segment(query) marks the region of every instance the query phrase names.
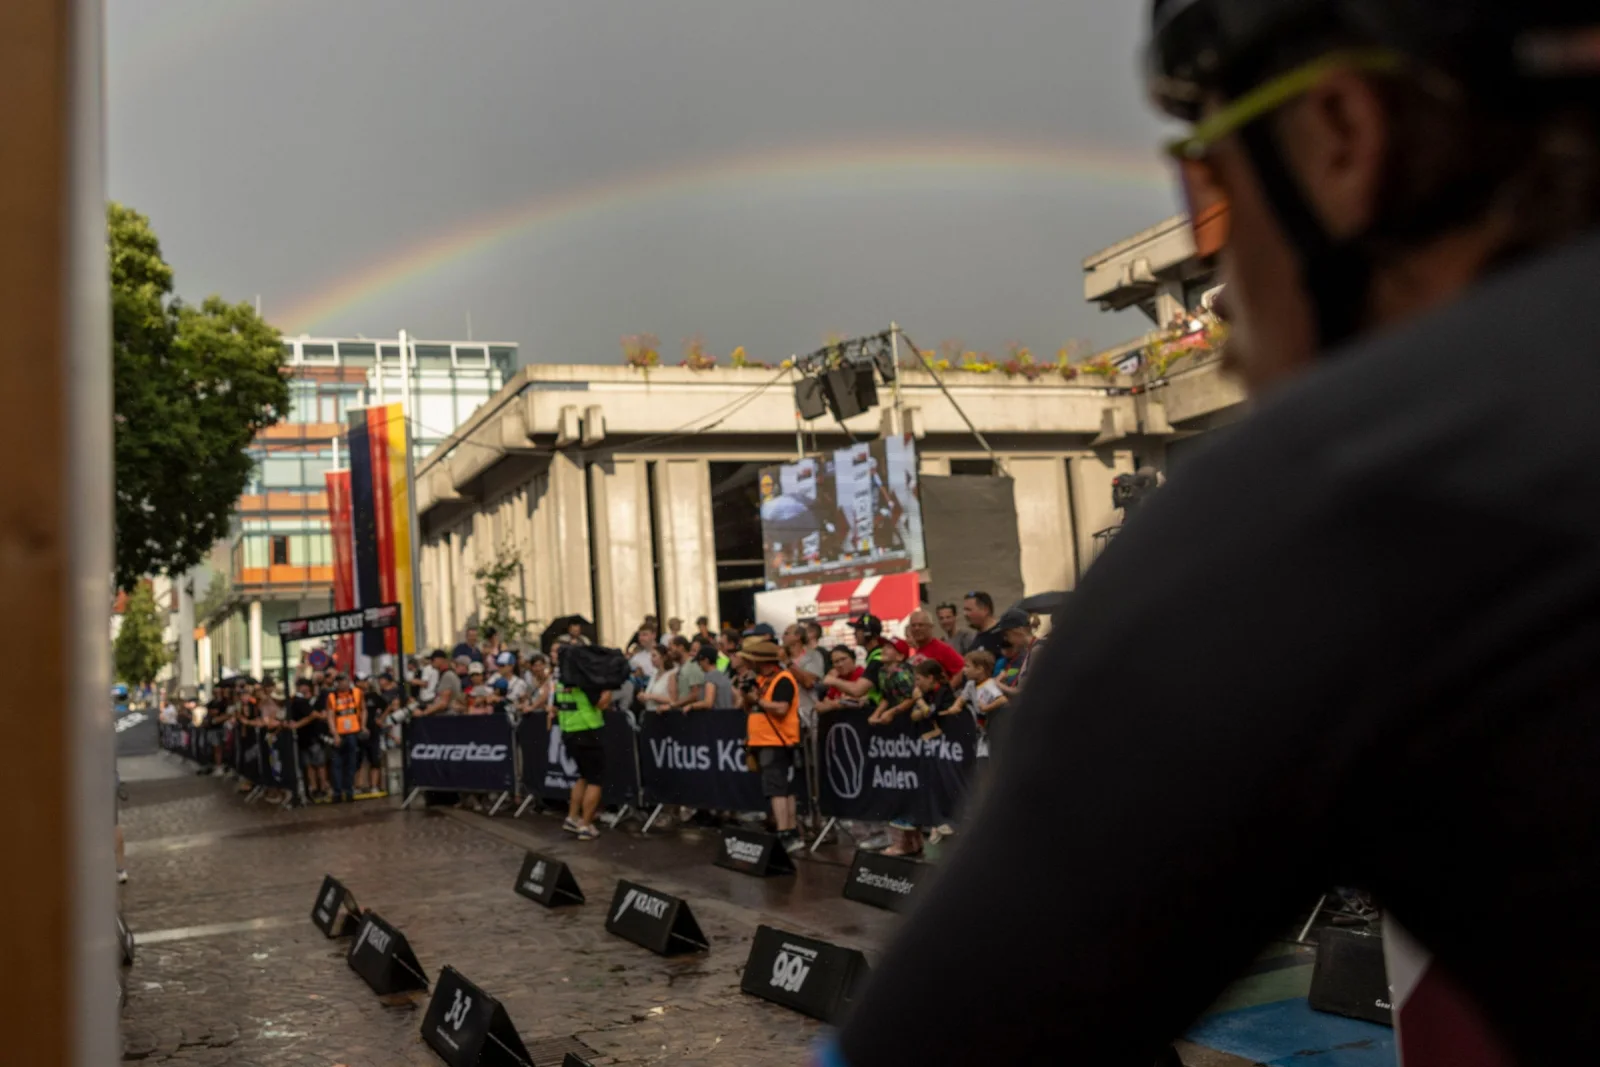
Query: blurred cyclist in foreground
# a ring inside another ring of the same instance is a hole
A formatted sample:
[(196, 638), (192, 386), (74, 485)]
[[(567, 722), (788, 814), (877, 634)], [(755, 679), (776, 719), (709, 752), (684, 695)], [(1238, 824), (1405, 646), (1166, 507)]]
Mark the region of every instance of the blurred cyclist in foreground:
[(868, 1067), (979, 1063), (1146, 1065), (1328, 884), (1363, 885), (1434, 955), (1493, 1044), (1524, 1067), (1593, 1062), (1600, 1036), (1600, 484), (1600, 3), (1553, 0), (1157, 0), (1149, 85), (1160, 107), (1192, 127), (1172, 148), (1201, 237), (1227, 233), (1220, 257), (1233, 365), (1254, 392), (1257, 410), (1170, 481), (1087, 574), (1015, 714), (1014, 737), (976, 824), (888, 952), (824, 1063)]

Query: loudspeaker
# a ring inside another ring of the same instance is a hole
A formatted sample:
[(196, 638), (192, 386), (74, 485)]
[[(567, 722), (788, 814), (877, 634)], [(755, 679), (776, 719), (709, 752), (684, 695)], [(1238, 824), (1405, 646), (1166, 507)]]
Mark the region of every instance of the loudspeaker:
[(794, 394), (796, 407), (802, 419), (812, 420), (822, 417), (829, 409), (822, 381), (814, 378), (807, 377), (801, 379), (796, 385)]
[(864, 412), (877, 405), (877, 397), (875, 381), (871, 367), (840, 366), (826, 372), (823, 381), (828, 403), (836, 417), (842, 421)]
[(1314, 1010), (1357, 1018), (1385, 1025), (1392, 1025), (1392, 1005), (1381, 936), (1331, 928), (1321, 931), (1308, 1001)]

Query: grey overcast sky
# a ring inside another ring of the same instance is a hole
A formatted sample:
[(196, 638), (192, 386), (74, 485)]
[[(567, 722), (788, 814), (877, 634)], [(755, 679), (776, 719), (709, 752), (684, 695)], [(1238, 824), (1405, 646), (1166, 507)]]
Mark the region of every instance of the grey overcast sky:
[(1144, 102), (1136, 67), (1144, 0), (220, 0), (107, 0), (110, 193), (151, 216), (184, 297), (261, 298), (264, 314), (288, 334), (465, 336), (519, 342), (530, 359), (555, 362), (616, 362), (622, 334), (655, 333), (673, 362), (685, 337), (700, 334), (718, 355), (744, 344), (752, 357), (773, 360), (898, 320), (924, 348), (949, 338), (998, 353), (1012, 341), (1048, 354), (1073, 337), (1108, 345), (1146, 328), (1136, 314), (1104, 315), (1082, 301), (1081, 258), (1176, 210), (1156, 148), (1163, 130)]

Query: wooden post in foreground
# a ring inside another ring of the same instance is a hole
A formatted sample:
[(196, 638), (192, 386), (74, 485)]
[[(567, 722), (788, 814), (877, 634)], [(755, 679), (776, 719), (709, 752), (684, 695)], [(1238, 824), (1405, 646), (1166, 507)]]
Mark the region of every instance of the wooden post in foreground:
[(111, 394), (103, 164), (101, 6), (99, 0), (3, 0), (0, 11), (0, 337), (0, 642), (19, 671), (0, 702), (0, 855), (6, 874), (0, 881), (0, 1030), (4, 1063), (98, 1067), (119, 1060), (114, 932), (113, 759), (108, 663), (111, 556)]

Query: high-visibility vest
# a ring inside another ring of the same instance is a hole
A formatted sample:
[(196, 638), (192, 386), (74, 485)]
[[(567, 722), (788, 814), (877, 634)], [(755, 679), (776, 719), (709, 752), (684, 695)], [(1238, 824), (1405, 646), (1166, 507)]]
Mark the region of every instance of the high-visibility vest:
[(334, 733), (340, 736), (358, 733), (362, 728), (362, 717), (363, 704), (362, 693), (356, 689), (346, 692), (329, 692), (327, 705)]
[(794, 692), (785, 711), (774, 715), (759, 707), (747, 715), (747, 744), (756, 747), (772, 747), (795, 746), (800, 743), (800, 727), (798, 714), (799, 690), (798, 682), (788, 670), (780, 670), (771, 677), (763, 687), (760, 700), (771, 701), (771, 693), (781, 679), (788, 679), (794, 686)]
[(558, 716), (558, 724), (564, 735), (604, 728), (603, 713), (582, 690), (574, 686), (557, 685), (554, 701)]

